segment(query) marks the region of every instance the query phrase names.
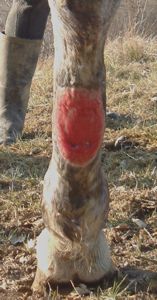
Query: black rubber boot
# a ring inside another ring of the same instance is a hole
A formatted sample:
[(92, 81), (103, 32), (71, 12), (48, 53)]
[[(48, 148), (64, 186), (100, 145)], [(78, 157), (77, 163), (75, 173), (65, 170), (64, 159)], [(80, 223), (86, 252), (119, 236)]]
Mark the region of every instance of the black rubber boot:
[(29, 96), (31, 83), (37, 62), (41, 45), (41, 40), (32, 40), (14, 37), (9, 37), (2, 33), (0, 35), (0, 144), (9, 144), (15, 142), (17, 137), (21, 137)]

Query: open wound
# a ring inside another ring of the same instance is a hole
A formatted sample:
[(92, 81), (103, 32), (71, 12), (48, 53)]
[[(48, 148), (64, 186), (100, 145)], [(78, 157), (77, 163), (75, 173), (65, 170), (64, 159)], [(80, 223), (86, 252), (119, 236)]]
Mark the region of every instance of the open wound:
[(102, 103), (102, 99), (100, 91), (94, 90), (90, 90), (78, 88), (66, 88), (57, 101), (56, 113), (55, 117), (56, 119), (57, 139), (57, 143), (60, 151), (63, 157), (70, 162), (77, 165), (83, 165), (92, 159), (96, 154), (101, 144), (103, 136), (104, 130), (104, 112)]

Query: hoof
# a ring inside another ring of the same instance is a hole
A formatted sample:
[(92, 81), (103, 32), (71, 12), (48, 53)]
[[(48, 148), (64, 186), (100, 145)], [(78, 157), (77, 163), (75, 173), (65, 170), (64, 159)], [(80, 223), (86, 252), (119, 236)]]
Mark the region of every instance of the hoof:
[(37, 269), (34, 281), (31, 288), (32, 288), (33, 293), (44, 294), (44, 292), (46, 285), (46, 278), (42, 271), (41, 272), (39, 268), (37, 268)]
[(56, 236), (55, 236), (46, 229), (44, 229), (40, 235), (37, 242), (37, 251), (38, 267), (34, 283), (33, 284), (33, 290), (39, 290), (48, 282), (55, 284), (63, 284), (68, 283), (72, 281), (82, 282), (88, 284), (93, 284), (97, 283), (105, 278), (108, 280), (111, 276), (111, 274), (114, 274), (116, 270), (113, 265), (110, 256), (110, 252), (108, 247), (106, 241), (103, 231), (100, 234), (94, 246), (90, 247), (85, 245), (75, 244), (75, 245), (68, 241), (61, 242), (57, 240)]

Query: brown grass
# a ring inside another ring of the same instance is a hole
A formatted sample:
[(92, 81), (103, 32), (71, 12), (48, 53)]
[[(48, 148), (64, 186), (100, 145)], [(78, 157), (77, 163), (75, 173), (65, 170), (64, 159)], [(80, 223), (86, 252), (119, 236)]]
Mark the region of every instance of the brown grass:
[[(109, 31), (109, 38), (115, 38), (120, 35), (122, 36), (129, 31), (135, 34), (139, 34), (145, 36), (157, 36), (157, 20), (156, 16), (157, 12), (157, 0), (122, 0), (119, 8), (116, 14)], [(51, 17), (49, 16), (44, 36), (41, 54), (42, 57), (47, 57), (52, 54), (53, 48), (53, 34), (52, 30)], [(10, 8), (13, 1), (11, 0), (0, 0), (0, 31), (4, 30), (5, 26), (5, 22)]]
[[(105, 230), (111, 247), (113, 259), (118, 268), (132, 266), (144, 270), (157, 271), (157, 144), (157, 51), (157, 45), (155, 40), (146, 40), (138, 36), (127, 35), (123, 38), (118, 38), (112, 42), (108, 41), (105, 53), (105, 57), (107, 69), (107, 89), (108, 99), (107, 106), (108, 110), (118, 113), (118, 117), (114, 120), (107, 118), (107, 127), (104, 139), (102, 160), (104, 171), (108, 176), (111, 199), (109, 221)], [(40, 203), (43, 177), (46, 171), (51, 155), (52, 148), (51, 141), (51, 122), (52, 100), (53, 93), (51, 72), (52, 68), (52, 61), (39, 62), (33, 83), (32, 90), (24, 132), (23, 139), (18, 141), (15, 145), (8, 147), (0, 147), (0, 164), (1, 168), (0, 181), (0, 260), (0, 299), (32, 299), (30, 287), (34, 277), (36, 264), (34, 245), (35, 238), (40, 232), (43, 225), (40, 221), (41, 216)], [(146, 291), (137, 291), (134, 284), (131, 291), (123, 283), (120, 287), (116, 281), (109, 289), (100, 288), (94, 289), (89, 298), (94, 299), (157, 299), (157, 296)], [(115, 139), (123, 135), (127, 141), (117, 150), (114, 146)], [(49, 294), (49, 299), (60, 299), (65, 298), (55, 291)], [(74, 290), (66, 299), (81, 299)], [(144, 222), (147, 226), (143, 228), (138, 225), (139, 220)]]

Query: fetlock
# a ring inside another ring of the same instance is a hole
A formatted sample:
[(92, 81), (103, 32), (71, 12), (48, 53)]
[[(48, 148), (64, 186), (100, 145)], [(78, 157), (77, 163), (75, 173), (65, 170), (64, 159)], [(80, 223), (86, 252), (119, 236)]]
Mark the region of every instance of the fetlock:
[(32, 78), (34, 74), (35, 69), (37, 62), (41, 44), (41, 40), (31, 40), (23, 39), (15, 37), (8, 37), (4, 34), (0, 34), (0, 58), (1, 56), (0, 65), (0, 144), (9, 144), (15, 142), (17, 138), (21, 137), (28, 103)]

